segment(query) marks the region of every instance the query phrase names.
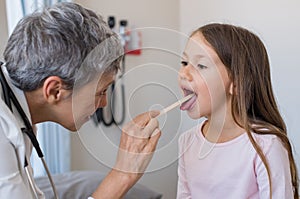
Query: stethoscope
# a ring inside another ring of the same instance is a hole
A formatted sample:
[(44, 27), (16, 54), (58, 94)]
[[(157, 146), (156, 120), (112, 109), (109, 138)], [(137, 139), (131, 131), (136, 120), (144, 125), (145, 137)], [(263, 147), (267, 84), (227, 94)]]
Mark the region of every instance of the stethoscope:
[[(44, 159), (44, 156), (37, 140), (32, 127), (24, 111), (10, 87), (7, 82), (3, 72), (2, 67), (3, 63), (1, 61), (0, 64), (0, 79), (3, 91), (4, 96), (4, 100), (6, 104), (13, 113), (12, 104), (13, 102), (13, 104), (20, 115), (25, 125), (25, 128), (21, 128), (22, 133), (25, 133), (29, 138), (38, 155), (42, 162), (50, 182), (55, 198), (58, 199), (58, 195), (52, 178), (50, 172), (46, 163)], [(38, 196), (35, 184), (29, 172), (28, 167), (28, 162), (26, 156), (25, 157), (24, 168), (31, 188), (34, 194), (36, 199), (38, 199)]]

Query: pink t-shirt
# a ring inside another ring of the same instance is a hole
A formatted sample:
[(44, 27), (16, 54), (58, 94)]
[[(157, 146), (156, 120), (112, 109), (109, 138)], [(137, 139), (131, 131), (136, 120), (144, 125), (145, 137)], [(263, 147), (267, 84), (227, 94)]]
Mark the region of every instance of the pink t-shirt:
[[(197, 198), (202, 199), (269, 199), (269, 182), (266, 168), (252, 145), (246, 133), (230, 141), (223, 143), (210, 143), (204, 137), (201, 131), (203, 123), (186, 132), (179, 138), (179, 159), (178, 174), (179, 178), (178, 182), (177, 199)], [(268, 160), (271, 172), (272, 188), (272, 199), (293, 199), (293, 191), (291, 181), (291, 177), (287, 152), (277, 137), (273, 135), (259, 135), (253, 133), (253, 137), (262, 148), (262, 150)]]

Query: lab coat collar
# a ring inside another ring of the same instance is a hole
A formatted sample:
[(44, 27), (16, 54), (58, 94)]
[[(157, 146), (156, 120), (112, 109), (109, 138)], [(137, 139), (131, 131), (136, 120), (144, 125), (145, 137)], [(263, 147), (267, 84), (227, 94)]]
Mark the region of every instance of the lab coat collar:
[(23, 109), (23, 110), (27, 117), (30, 123), (32, 124), (31, 117), (29, 110), (29, 109), (26, 98), (24, 92), (12, 84), (12, 82), (11, 78), (10, 78), (5, 64), (3, 64), (1, 68), (3, 72), (7, 82), (15, 95), (18, 101)]

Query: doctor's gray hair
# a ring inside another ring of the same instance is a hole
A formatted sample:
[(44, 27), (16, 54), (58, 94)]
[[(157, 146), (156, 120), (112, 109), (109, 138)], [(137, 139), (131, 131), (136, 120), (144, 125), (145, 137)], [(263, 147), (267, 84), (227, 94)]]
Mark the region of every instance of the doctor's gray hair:
[(90, 81), (102, 72), (117, 72), (121, 58), (123, 55), (123, 48), (116, 33), (111, 30), (101, 17), (96, 14), (92, 11), (84, 8), (77, 4), (64, 2), (45, 9), (41, 12), (36, 12), (23, 18), (17, 25), (9, 39), (4, 53), (4, 57), (9, 75), (15, 86), (25, 91), (32, 91), (42, 86), (45, 79), (50, 76), (58, 76), (64, 81), (67, 89), (73, 89), (75, 81), (82, 85)]

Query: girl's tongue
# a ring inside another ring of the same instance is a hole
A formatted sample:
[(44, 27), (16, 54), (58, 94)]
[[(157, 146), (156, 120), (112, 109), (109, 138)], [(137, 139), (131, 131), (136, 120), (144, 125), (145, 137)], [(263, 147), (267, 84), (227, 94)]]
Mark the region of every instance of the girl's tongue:
[(192, 98), (181, 105), (180, 108), (182, 111), (189, 110), (195, 102), (197, 98), (197, 97), (195, 94)]

